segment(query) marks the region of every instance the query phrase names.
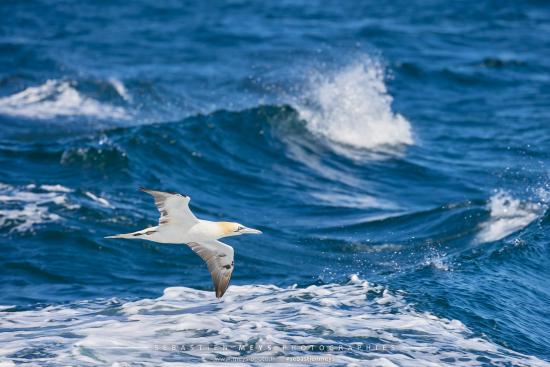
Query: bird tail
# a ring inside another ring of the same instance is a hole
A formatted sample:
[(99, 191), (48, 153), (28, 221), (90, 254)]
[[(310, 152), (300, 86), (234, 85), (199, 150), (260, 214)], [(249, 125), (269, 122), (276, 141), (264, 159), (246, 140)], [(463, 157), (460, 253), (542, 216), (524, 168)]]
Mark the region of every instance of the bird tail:
[(134, 232), (122, 234), (118, 234), (104, 237), (107, 239), (138, 239), (142, 236), (146, 237), (156, 232), (156, 227), (152, 227), (150, 228), (146, 228), (146, 229)]
[(104, 238), (109, 239), (115, 239), (119, 238), (128, 239), (134, 238), (133, 235), (133, 233), (127, 233), (125, 234), (118, 234), (104, 237)]

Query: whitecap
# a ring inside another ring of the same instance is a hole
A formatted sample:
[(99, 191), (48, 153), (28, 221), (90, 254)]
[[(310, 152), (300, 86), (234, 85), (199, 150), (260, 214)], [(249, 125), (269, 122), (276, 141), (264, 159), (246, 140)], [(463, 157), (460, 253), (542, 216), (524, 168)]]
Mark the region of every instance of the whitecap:
[(311, 195), (316, 199), (320, 200), (327, 205), (337, 207), (358, 208), (365, 209), (369, 208), (384, 209), (398, 209), (397, 205), (387, 200), (378, 198), (364, 194), (351, 194), (332, 192), (334, 193), (322, 192), (313, 192)]
[(68, 81), (52, 80), (48, 80), (40, 86), (29, 87), (17, 93), (6, 97), (0, 98), (0, 113), (8, 115), (42, 119), (49, 119), (62, 116), (86, 116), (100, 118), (106, 118), (124, 120), (130, 117), (124, 108), (100, 102), (83, 95), (75, 88), (74, 84)]
[(36, 185), (32, 184), (28, 185), (23, 188), (19, 188), (4, 184), (0, 184), (0, 228), (7, 226), (12, 227), (9, 232), (23, 232), (31, 230), (33, 226), (44, 223), (60, 221), (62, 219), (60, 215), (51, 212), (52, 206), (60, 206), (70, 210), (79, 208), (79, 205), (70, 203), (66, 195), (71, 190), (61, 185), (40, 185), (41, 191), (36, 189)]
[(309, 84), (309, 89), (304, 99), (295, 106), (299, 113), (300, 117), (306, 121), (308, 129), (314, 133), (326, 137), (331, 141), (356, 148), (364, 148), (374, 150), (381, 150), (390, 146), (409, 145), (414, 143), (411, 126), (408, 120), (400, 114), (393, 112), (392, 107), (393, 96), (389, 95), (385, 82), (384, 68), (377, 62), (369, 58), (365, 58), (348, 66), (341, 70), (331, 75), (320, 74), (313, 77)]
[[(84, 301), (25, 311), (0, 312), (0, 327), (5, 330), (0, 336), (0, 350), (2, 355), (20, 355), (35, 349), (50, 349), (50, 357), (41, 357), (40, 363), (61, 365), (102, 364), (148, 364), (206, 362), (214, 363), (219, 357), (300, 356), (330, 356), (332, 365), (340, 364), (378, 366), (382, 361), (386, 365), (411, 366), (427, 365), (450, 366), (454, 365), (477, 366), (481, 357), (486, 364), (497, 365), (508, 363), (516, 365), (545, 366), (549, 364), (537, 358), (518, 353), (476, 335), (460, 321), (441, 318), (426, 312), (419, 312), (406, 302), (402, 295), (353, 275), (348, 284), (332, 284), (282, 288), (272, 285), (233, 285), (221, 301), (215, 300), (212, 292), (182, 287), (167, 288), (160, 298), (124, 302), (113, 300)], [(323, 352), (308, 352), (304, 346), (326, 346)], [(247, 351), (239, 350), (244, 345)], [(23, 361), (12, 357), (17, 362)]]
[(132, 98), (124, 84), (119, 80), (115, 78), (110, 78), (109, 81), (113, 87), (117, 92), (124, 100), (128, 102), (132, 102)]
[(85, 195), (94, 201), (105, 207), (113, 208), (112, 207), (112, 206), (108, 200), (104, 198), (97, 196), (94, 194), (90, 192), (85, 192)]
[[(40, 188), (46, 191), (60, 192), (64, 192), (69, 193), (67, 192), (72, 192), (72, 190), (62, 185), (57, 184), (55, 185), (49, 185), (43, 184), (45, 185), (41, 185)], [(35, 187), (30, 187), (33, 188)]]
[(538, 218), (543, 213), (545, 205), (537, 202), (523, 201), (513, 197), (507, 191), (497, 191), (490, 199), (487, 206), (490, 211), (490, 219), (481, 224), (481, 230), (476, 237), (476, 241), (479, 243), (497, 241), (525, 227)]

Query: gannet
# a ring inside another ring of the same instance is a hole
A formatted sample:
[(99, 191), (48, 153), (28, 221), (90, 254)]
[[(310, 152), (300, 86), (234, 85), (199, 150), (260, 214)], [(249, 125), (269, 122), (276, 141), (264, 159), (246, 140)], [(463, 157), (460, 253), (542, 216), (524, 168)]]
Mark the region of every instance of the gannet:
[(239, 223), (233, 222), (213, 222), (196, 218), (189, 208), (190, 197), (176, 193), (163, 192), (141, 188), (140, 190), (153, 196), (157, 208), (160, 213), (159, 225), (131, 233), (112, 235), (104, 238), (140, 239), (167, 244), (186, 244), (205, 261), (212, 278), (217, 299), (221, 298), (227, 290), (234, 267), (234, 251), (232, 247), (219, 241), (220, 238), (247, 234), (261, 234), (261, 231), (247, 227)]

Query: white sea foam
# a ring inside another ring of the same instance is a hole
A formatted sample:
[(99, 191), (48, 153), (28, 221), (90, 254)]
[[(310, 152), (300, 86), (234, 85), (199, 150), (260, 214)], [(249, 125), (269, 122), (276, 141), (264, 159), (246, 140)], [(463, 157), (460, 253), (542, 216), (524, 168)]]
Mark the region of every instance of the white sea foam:
[(389, 146), (408, 144), (413, 144), (413, 140), (410, 123), (401, 115), (392, 111), (392, 104), (393, 98), (389, 95), (386, 87), (383, 67), (379, 63), (368, 58), (355, 63), (334, 74), (328, 76), (322, 75), (314, 76), (310, 84), (310, 89), (305, 98), (305, 103), (298, 103), (296, 107), (301, 117), (307, 122), (307, 126), (313, 133), (322, 135), (332, 141), (357, 148), (366, 148), (372, 150), (377, 150)]
[[(271, 285), (232, 286), (221, 302), (214, 299), (212, 292), (180, 287), (166, 289), (161, 297), (130, 302), (106, 301), (88, 301), (47, 307), (36, 310), (11, 312), (0, 311), (0, 355), (4, 356), (4, 363), (19, 362), (59, 365), (181, 365), (185, 363), (207, 361), (214, 362), (216, 357), (323, 356), (332, 358), (330, 365), (455, 366), (479, 366), (481, 356), (485, 364), (499, 365), (507, 363), (519, 366), (550, 366), (544, 361), (512, 351), (475, 335), (460, 321), (443, 319), (428, 313), (415, 311), (400, 294), (352, 276), (349, 283), (318, 286), (281, 288)], [(291, 345), (313, 345), (336, 346), (336, 350), (317, 352), (293, 350)], [(198, 345), (209, 345), (218, 350), (199, 350)], [(248, 351), (239, 351), (239, 345), (245, 345)], [(272, 350), (265, 350), (270, 345)]]
[(130, 102), (132, 101), (132, 98), (124, 84), (119, 80), (114, 78), (110, 78), (109, 81), (113, 87), (114, 87), (117, 92), (125, 101)]
[(57, 184), (55, 185), (48, 185), (44, 184), (46, 185), (41, 185), (40, 188), (46, 191), (59, 192), (64, 192), (66, 193), (74, 191), (62, 185)]
[(70, 203), (66, 194), (72, 190), (60, 185), (41, 185), (39, 190), (34, 184), (28, 185), (23, 188), (19, 188), (4, 184), (0, 184), (0, 228), (10, 225), (10, 232), (24, 232), (30, 230), (36, 225), (49, 222), (55, 222), (60, 220), (61, 216), (51, 211), (53, 207), (62, 207), (70, 210), (77, 209), (80, 205)]
[(513, 197), (507, 192), (503, 191), (497, 191), (490, 199), (488, 205), (490, 212), (490, 219), (481, 225), (481, 232), (477, 235), (476, 239), (478, 243), (497, 241), (525, 227), (538, 218), (543, 212), (545, 207), (544, 203), (524, 201)]
[(353, 244), (353, 247), (358, 251), (366, 252), (371, 253), (385, 253), (383, 252), (392, 253), (396, 253), (401, 251), (406, 247), (403, 245), (390, 243), (376, 244), (370, 244)]
[(94, 201), (106, 207), (112, 208), (112, 206), (107, 199), (97, 196), (94, 194), (90, 192), (85, 192), (86, 197), (87, 196)]
[(355, 195), (343, 193), (330, 193), (320, 192), (311, 194), (314, 198), (320, 200), (327, 205), (332, 206), (354, 208), (361, 208), (396, 209), (397, 207), (395, 204), (384, 199), (375, 198), (375, 197), (367, 195)]
[[(6, 97), (0, 98), (0, 113), (9, 115), (26, 117), (30, 118), (49, 119), (60, 116), (87, 116), (99, 118), (107, 118), (123, 120), (129, 118), (129, 114), (123, 108), (100, 102), (83, 95), (74, 87), (73, 83), (67, 81), (53, 80), (48, 80), (43, 85), (32, 87), (28, 87), (22, 91)], [(121, 88), (114, 86), (118, 91)]]

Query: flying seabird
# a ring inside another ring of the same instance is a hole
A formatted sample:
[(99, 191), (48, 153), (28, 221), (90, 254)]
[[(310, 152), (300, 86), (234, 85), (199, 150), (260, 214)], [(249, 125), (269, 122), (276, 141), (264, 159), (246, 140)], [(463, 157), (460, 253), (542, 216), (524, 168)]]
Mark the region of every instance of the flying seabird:
[(178, 244), (186, 244), (205, 261), (211, 274), (217, 298), (221, 298), (228, 288), (234, 265), (234, 251), (232, 247), (217, 240), (220, 238), (248, 234), (262, 234), (259, 230), (248, 228), (241, 224), (233, 222), (213, 222), (196, 218), (189, 208), (190, 197), (176, 193), (163, 192), (141, 188), (140, 190), (153, 196), (157, 208), (160, 213), (159, 225), (130, 233), (108, 236), (104, 238), (143, 239), (159, 243)]

